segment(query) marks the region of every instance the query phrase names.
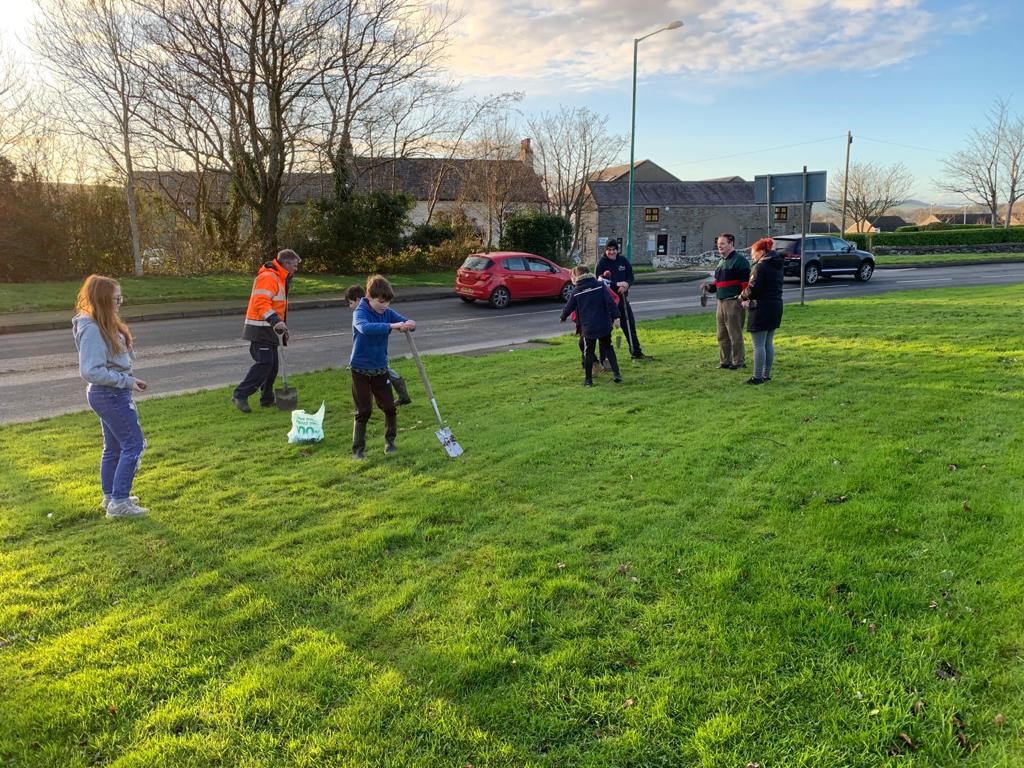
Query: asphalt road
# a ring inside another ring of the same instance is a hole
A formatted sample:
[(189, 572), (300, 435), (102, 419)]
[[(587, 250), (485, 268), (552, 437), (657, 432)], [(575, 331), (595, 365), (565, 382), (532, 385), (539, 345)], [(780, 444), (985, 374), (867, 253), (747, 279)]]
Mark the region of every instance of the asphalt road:
[[(136, 371), (150, 384), (144, 399), (232, 385), (242, 378), (250, 363), (248, 344), (239, 338), (243, 317), (214, 317), (144, 322), (133, 325), (138, 353)], [(22, 422), (87, 409), (83, 383), (78, 374), (77, 355), (69, 329), (0, 336), (0, 423)], [(421, 353), (458, 353), (490, 349), (507, 349), (538, 338), (558, 336), (572, 330), (558, 322), (560, 306), (556, 301), (515, 304), (500, 312), (480, 304), (468, 305), (454, 297), (448, 299), (394, 304), (397, 311), (417, 321), (416, 342)], [(806, 289), (806, 300), (855, 297), (890, 291), (961, 285), (1010, 284), (1024, 282), (1024, 263), (923, 269), (879, 270), (867, 285), (842, 277)], [(290, 318), (291, 342), (285, 353), (289, 374), (346, 366), (351, 344), (351, 312), (343, 307), (294, 311)], [(715, 311), (713, 301), (703, 310), (699, 305), (696, 282), (636, 285), (631, 292), (631, 304), (639, 321), (674, 315)], [(391, 354), (394, 359), (409, 355), (404, 339), (398, 334), (392, 336)], [(799, 284), (787, 280), (785, 301), (799, 301)]]

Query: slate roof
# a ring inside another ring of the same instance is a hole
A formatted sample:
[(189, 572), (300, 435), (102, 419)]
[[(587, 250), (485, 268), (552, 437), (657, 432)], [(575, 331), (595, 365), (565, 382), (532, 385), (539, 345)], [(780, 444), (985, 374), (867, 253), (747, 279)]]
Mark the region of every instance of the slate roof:
[[(716, 206), (755, 205), (753, 182), (684, 181), (680, 182), (634, 182), (633, 207), (696, 206)], [(628, 206), (628, 182), (589, 182), (589, 189), (596, 204), (600, 207)]]
[(812, 221), (808, 230), (809, 233), (823, 234), (840, 234), (840, 230), (839, 226), (831, 222), (814, 222)]
[(894, 215), (886, 215), (877, 217), (871, 221), (872, 226), (880, 232), (894, 232), (897, 228), (910, 225), (910, 222), (908, 222), (900, 216)]
[[(417, 200), (429, 200), (434, 182), (440, 175), (441, 181), (437, 197), (438, 201), (482, 201), (483, 194), (474, 194), (473, 188), (484, 175), (511, 175), (513, 190), (510, 196), (515, 202), (544, 203), (547, 199), (540, 177), (518, 160), (480, 160), (425, 158), (355, 158), (357, 173), (355, 192), (363, 194), (379, 190), (404, 191)], [(283, 203), (287, 205), (301, 204), (308, 200), (329, 198), (333, 193), (333, 177), (328, 173), (287, 173), (282, 182)], [(145, 172), (138, 174), (138, 182), (142, 188), (172, 199), (187, 200), (194, 197), (198, 183), (196, 174), (177, 171)], [(211, 189), (211, 200), (222, 203), (227, 200), (228, 176), (226, 172), (207, 173), (207, 182)]]
[[(991, 225), (991, 213), (974, 213), (970, 212), (966, 213), (966, 218), (964, 212), (957, 212), (955, 213), (935, 213), (934, 215), (937, 220), (944, 223), (953, 224), (984, 225)], [(1001, 224), (1001, 219), (997, 219), (997, 224)]]
[[(626, 163), (615, 166), (611, 166), (591, 173), (589, 177), (590, 181), (628, 181), (630, 164)], [(638, 170), (647, 168), (654, 169), (655, 173), (659, 172), (673, 179), (678, 180), (675, 176), (648, 159), (634, 162), (634, 179)]]

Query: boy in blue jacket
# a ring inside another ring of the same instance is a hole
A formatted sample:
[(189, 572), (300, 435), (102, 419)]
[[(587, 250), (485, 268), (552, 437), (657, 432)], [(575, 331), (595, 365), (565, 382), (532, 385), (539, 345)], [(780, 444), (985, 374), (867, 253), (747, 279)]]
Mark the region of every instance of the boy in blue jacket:
[(352, 396), (356, 411), (353, 429), (352, 454), (355, 459), (364, 459), (366, 428), (371, 415), (374, 399), (385, 416), (385, 455), (396, 452), (395, 440), (397, 433), (397, 411), (388, 375), (388, 342), (391, 331), (413, 331), (416, 324), (390, 308), (394, 293), (389, 281), (381, 275), (372, 275), (367, 280), (365, 297), (360, 300), (353, 317), (353, 344), (349, 363), (352, 377)]
[(584, 386), (592, 387), (592, 371), (597, 358), (595, 346), (599, 347), (601, 357), (609, 362), (613, 375), (613, 381), (617, 383), (622, 381), (615, 353), (611, 341), (612, 330), (619, 325), (619, 311), (613, 295), (605, 283), (596, 279), (590, 272), (588, 267), (580, 265), (573, 268), (571, 275), (575, 288), (571, 297), (564, 307), (560, 319), (562, 323), (574, 313), (579, 328), (583, 367), (585, 373)]
[[(388, 369), (388, 377), (395, 391), (398, 395), (397, 406), (406, 405), (412, 402), (406, 381), (397, 370), (389, 366)], [(347, 303), (350, 309), (354, 311), (358, 306), (361, 300), (366, 295), (364, 287), (360, 285), (352, 285), (346, 290), (345, 297)]]

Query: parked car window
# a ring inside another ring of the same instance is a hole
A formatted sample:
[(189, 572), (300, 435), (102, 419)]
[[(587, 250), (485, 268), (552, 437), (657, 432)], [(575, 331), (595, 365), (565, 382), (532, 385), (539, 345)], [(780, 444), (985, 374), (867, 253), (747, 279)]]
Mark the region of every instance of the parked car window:
[(781, 255), (793, 253), (799, 253), (799, 240), (781, 239), (775, 239), (774, 244), (775, 251)]
[(536, 272), (551, 273), (554, 271), (548, 263), (537, 259), (532, 258), (528, 260), (530, 271)]
[(826, 251), (831, 250), (831, 238), (825, 238), (816, 237), (806, 239), (808, 254), (812, 251)]
[(832, 242), (833, 250), (844, 252), (849, 248), (850, 243), (843, 239), (837, 238), (831, 238)]
[(511, 257), (504, 260), (503, 265), (506, 270), (517, 271), (528, 271), (526, 260), (520, 257)]
[(486, 257), (470, 255), (466, 258), (462, 266), (464, 269), (476, 271), (484, 271), (492, 265), (492, 261)]

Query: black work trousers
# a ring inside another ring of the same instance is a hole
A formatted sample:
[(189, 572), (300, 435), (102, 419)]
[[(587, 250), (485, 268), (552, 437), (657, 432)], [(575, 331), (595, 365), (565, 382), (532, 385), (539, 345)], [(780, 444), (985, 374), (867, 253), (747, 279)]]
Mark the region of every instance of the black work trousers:
[(260, 403), (266, 405), (272, 405), (275, 401), (273, 389), (279, 368), (277, 346), (263, 342), (250, 342), (250, 355), (254, 361), (244, 379), (234, 390), (234, 398), (245, 399), (258, 390), (261, 392)]

